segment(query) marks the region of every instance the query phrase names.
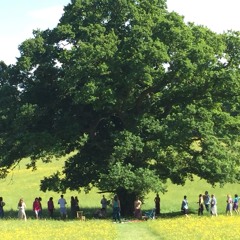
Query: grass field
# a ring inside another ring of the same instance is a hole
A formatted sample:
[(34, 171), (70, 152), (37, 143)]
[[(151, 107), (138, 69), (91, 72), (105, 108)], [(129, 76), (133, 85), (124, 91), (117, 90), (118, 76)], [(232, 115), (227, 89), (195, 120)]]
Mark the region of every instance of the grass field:
[[(141, 221), (132, 221), (132, 219), (125, 219), (122, 224), (111, 223), (111, 209), (108, 210), (109, 220), (101, 220), (93, 219), (93, 214), (94, 210), (100, 207), (101, 194), (98, 194), (95, 188), (89, 194), (74, 192), (68, 192), (64, 195), (69, 204), (71, 195), (79, 197), (81, 207), (88, 219), (85, 222), (76, 220), (59, 221), (59, 215), (57, 203), (60, 193), (49, 192), (44, 193), (39, 190), (40, 181), (43, 177), (49, 175), (56, 170), (62, 167), (63, 160), (46, 165), (42, 163), (40, 163), (37, 171), (26, 170), (24, 161), (5, 179), (0, 180), (0, 194), (6, 203), (5, 210), (5, 220), (1, 221), (0, 239), (80, 239), (92, 239), (121, 240), (119, 239), (129, 240), (137, 238), (138, 240), (145, 239), (205, 239), (239, 239), (238, 235), (238, 228), (240, 224), (240, 216), (235, 214), (231, 217), (225, 215), (226, 199), (227, 194), (233, 195), (239, 192), (239, 185), (235, 184), (228, 184), (221, 188), (217, 187), (213, 188), (204, 181), (197, 178), (192, 182), (187, 182), (185, 186), (178, 186), (168, 183), (168, 191), (165, 195), (160, 194), (161, 200), (161, 215), (157, 220)], [(213, 218), (206, 214), (202, 217), (197, 217), (197, 206), (198, 195), (206, 190), (216, 195), (218, 202), (218, 209), (219, 217)], [(53, 196), (56, 209), (55, 216), (55, 220), (49, 220), (46, 209), (43, 216), (43, 220), (35, 220), (34, 215), (31, 209), (34, 198), (39, 196), (43, 199), (42, 203), (44, 208), (46, 208), (49, 197)], [(23, 197), (27, 206), (27, 215), (28, 219), (26, 222), (17, 220), (17, 204), (20, 197)], [(180, 207), (183, 196), (187, 194), (191, 213), (189, 218), (183, 217), (180, 213)], [(154, 208), (154, 200), (155, 194), (151, 193), (147, 197), (143, 206), (143, 211)], [(107, 198), (111, 196), (106, 194)]]

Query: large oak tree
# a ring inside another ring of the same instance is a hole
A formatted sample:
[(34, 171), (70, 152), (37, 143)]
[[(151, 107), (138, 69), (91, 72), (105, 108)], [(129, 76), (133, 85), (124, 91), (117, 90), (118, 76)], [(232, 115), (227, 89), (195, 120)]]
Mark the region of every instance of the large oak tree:
[(66, 162), (63, 170), (43, 179), (40, 189), (59, 191), (84, 189), (89, 191), (94, 185), (102, 191), (115, 192), (119, 194), (126, 211), (132, 211), (131, 206), (124, 200), (131, 201), (137, 195), (143, 195), (150, 191), (165, 191), (164, 182), (168, 179), (177, 184), (183, 184), (195, 175), (205, 179), (212, 184), (240, 181), (240, 158), (239, 154), (240, 104), (240, 40), (239, 33), (231, 31), (219, 35), (203, 26), (198, 26), (193, 23), (184, 23), (183, 17), (174, 12), (168, 12), (165, 0), (73, 0), (64, 9), (64, 13), (58, 25), (52, 30), (34, 31), (34, 37), (23, 42), (19, 48), (21, 55), (14, 66), (6, 66), (2, 63), (1, 78), (0, 101), (5, 103), (0, 105), (0, 165), (3, 176), (24, 157), (30, 157), (29, 167), (35, 168), (37, 160), (51, 161), (53, 156), (58, 157), (74, 152)]

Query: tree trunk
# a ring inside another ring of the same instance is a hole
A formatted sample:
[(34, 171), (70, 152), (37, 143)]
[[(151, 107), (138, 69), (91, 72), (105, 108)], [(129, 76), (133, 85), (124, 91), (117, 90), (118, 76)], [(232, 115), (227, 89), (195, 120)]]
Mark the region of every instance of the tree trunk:
[(137, 194), (129, 191), (123, 188), (118, 188), (117, 190), (117, 194), (119, 198), (121, 206), (121, 216), (128, 217), (133, 217), (134, 207), (134, 202), (137, 196)]

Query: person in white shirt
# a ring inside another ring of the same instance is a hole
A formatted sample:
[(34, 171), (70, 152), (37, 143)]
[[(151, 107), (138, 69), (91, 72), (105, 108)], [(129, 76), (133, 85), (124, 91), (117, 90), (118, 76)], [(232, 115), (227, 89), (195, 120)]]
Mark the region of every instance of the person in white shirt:
[(59, 206), (60, 204), (60, 210), (61, 218), (64, 219), (65, 219), (67, 215), (66, 204), (67, 204), (66, 200), (65, 200), (63, 195), (61, 195), (61, 197), (58, 201)]
[(211, 197), (211, 215), (213, 216), (217, 216), (217, 202), (216, 198), (214, 194), (212, 194)]
[(26, 205), (22, 198), (19, 200), (18, 207), (19, 211), (18, 212), (18, 218), (21, 219), (25, 220), (26, 222), (27, 219), (25, 211), (26, 207)]
[(187, 197), (185, 194), (183, 201), (182, 199), (181, 209), (183, 213), (187, 218), (188, 216), (188, 209), (189, 209)]

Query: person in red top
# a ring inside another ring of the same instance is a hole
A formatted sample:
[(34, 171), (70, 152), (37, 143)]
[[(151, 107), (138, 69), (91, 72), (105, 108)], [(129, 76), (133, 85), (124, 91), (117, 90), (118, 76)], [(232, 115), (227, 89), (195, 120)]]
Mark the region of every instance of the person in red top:
[(38, 198), (35, 198), (34, 202), (33, 203), (33, 210), (35, 214), (35, 218), (38, 219), (39, 217), (39, 212), (41, 209), (40, 203)]

